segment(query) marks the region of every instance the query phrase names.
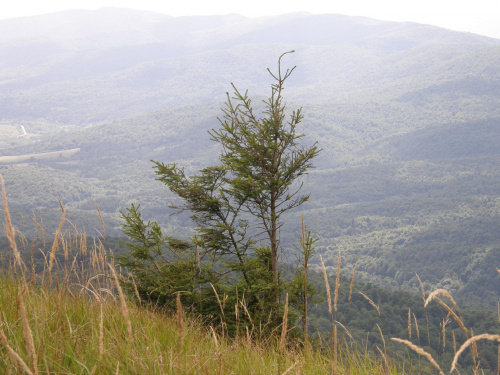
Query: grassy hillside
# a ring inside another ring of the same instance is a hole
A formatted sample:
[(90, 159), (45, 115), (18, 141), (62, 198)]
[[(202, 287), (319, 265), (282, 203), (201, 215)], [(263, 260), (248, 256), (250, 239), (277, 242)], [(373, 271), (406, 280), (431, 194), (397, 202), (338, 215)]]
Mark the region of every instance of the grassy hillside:
[[(116, 275), (113, 258), (125, 250), (117, 238), (107, 237), (103, 222), (100, 237), (88, 238), (77, 222), (70, 221), (64, 211), (54, 241), (40, 218), (34, 218), (34, 231), (30, 240), (12, 227), (6, 226), (6, 237), (0, 238), (0, 307), (2, 311), (0, 369), (7, 374), (22, 370), (26, 374), (65, 372), (162, 373), (227, 373), (233, 371), (246, 374), (276, 373), (325, 373), (334, 366), (341, 373), (373, 374), (429, 372), (433, 366), (422, 358), (408, 353), (404, 344), (439, 362), (434, 367), (448, 368), (454, 359), (459, 360), (460, 371), (469, 371), (476, 366), (492, 369), (498, 359), (494, 344), (486, 342), (474, 346), (473, 353), (460, 355), (456, 346), (474, 335), (498, 331), (498, 318), (490, 312), (459, 310), (450, 294), (443, 289), (428, 293), (428, 286), (419, 283), (421, 295), (388, 291), (375, 287), (342, 277), (334, 280), (332, 275), (325, 287), (321, 273), (310, 271), (310, 279), (323, 296), (325, 288), (335, 288), (335, 317), (332, 321), (331, 297), (316, 299), (310, 308), (309, 322), (312, 346), (306, 345), (301, 338), (299, 321), (287, 321), (284, 317), (280, 332), (263, 337), (259, 321), (243, 325), (230, 337), (223, 322), (234, 307), (220, 303), (213, 309), (214, 315), (204, 319), (189, 314), (190, 306), (183, 306), (181, 293), (175, 311), (163, 308), (140, 297), (136, 286), (123, 296), (120, 284), (131, 279), (127, 273)], [(281, 264), (284, 277), (295, 272), (292, 265)], [(332, 322), (339, 331), (333, 343), (328, 338), (332, 331)], [(6, 219), (10, 217), (4, 190), (3, 207)], [(453, 345), (444, 346), (446, 335), (453, 337)], [(448, 305), (437, 299), (437, 295), (448, 297)]]
[[(19, 373), (25, 368), (24, 373), (97, 373), (129, 374), (136, 373), (161, 374), (195, 373), (200, 374), (225, 374), (233, 372), (240, 374), (267, 374), (275, 372), (297, 374), (305, 372), (312, 374), (324, 374), (330, 366), (328, 359), (318, 353), (304, 353), (292, 348), (280, 351), (278, 342), (264, 343), (255, 343), (246, 339), (230, 340), (202, 325), (200, 321), (184, 317), (180, 318), (153, 308), (142, 308), (129, 302), (121, 306), (112, 285), (106, 285), (108, 289), (99, 293), (79, 293), (79, 288), (71, 288), (65, 285), (62, 290), (41, 288), (1, 275), (0, 305), (3, 315), (0, 337), (4, 350), (0, 351), (0, 368), (3, 374)], [(350, 367), (358, 373), (383, 374), (380, 362), (360, 356), (351, 358), (352, 364), (340, 364), (341, 368)], [(128, 323), (132, 329), (129, 336), (127, 332)]]
[[(0, 369), (4, 374), (25, 373), (112, 373), (123, 374), (145, 372), (152, 374), (171, 374), (186, 373), (209, 374), (267, 374), (271, 373), (304, 374), (325, 374), (332, 370), (331, 356), (318, 350), (305, 349), (292, 343), (284, 347), (280, 345), (279, 337), (266, 342), (244, 336), (236, 338), (224, 337), (216, 328), (204, 326), (201, 321), (186, 316), (149, 307), (141, 307), (130, 301), (121, 304), (116, 289), (110, 282), (102, 285), (99, 293), (95, 281), (73, 287), (63, 283), (59, 285), (59, 289), (42, 287), (2, 274), (0, 278), (2, 285), (0, 292), (0, 307), (3, 313), (0, 340), (3, 349), (0, 353)], [(388, 352), (369, 353), (359, 352), (346, 342), (341, 347), (336, 368), (338, 373), (375, 374), (404, 374), (430, 371), (430, 366), (423, 357), (410, 365), (392, 357), (392, 349), (385, 349), (381, 341), (380, 348)], [(481, 342), (478, 346), (481, 353), (490, 348)]]
[[(42, 223), (34, 223), (36, 229), (33, 237), (31, 256), (27, 256), (26, 237), (16, 233), (13, 227), (7, 226), (6, 232), (8, 239), (0, 238), (0, 307), (2, 311), (0, 366), (2, 373), (8, 374), (22, 372), (27, 374), (50, 373), (133, 373), (166, 374), (189, 373), (224, 374), (235, 372), (243, 374), (294, 373), (324, 373), (334, 366), (339, 370), (370, 374), (396, 373), (396, 362), (385, 360), (385, 365), (367, 352), (363, 354), (346, 346), (339, 356), (335, 355), (335, 363), (328, 355), (329, 349), (302, 347), (298, 341), (288, 341), (286, 323), (281, 334), (277, 333), (265, 339), (259, 335), (259, 328), (253, 326), (235, 337), (228, 337), (223, 326), (207, 326), (202, 318), (189, 316), (189, 306), (182, 307), (180, 292), (177, 298), (177, 310), (173, 312), (138, 299), (131, 301), (123, 294), (120, 280), (127, 279), (126, 274), (117, 275), (109, 245), (114, 239), (106, 239), (103, 226), (103, 236), (88, 244), (86, 234), (78, 230), (76, 225), (66, 220), (64, 213), (53, 244), (48, 243)], [(10, 217), (2, 180), (3, 209), (7, 221)], [(70, 230), (65, 229), (63, 224), (71, 226)], [(35, 255), (34, 247), (41, 251)]]
[[(499, 329), (497, 319), (492, 313), (462, 310), (453, 305), (453, 319), (440, 326), (448, 311), (433, 300), (430, 293), (422, 291), (422, 295), (388, 291), (365, 284), (356, 283), (351, 291), (349, 278), (340, 278), (337, 319), (338, 345), (328, 339), (332, 329), (326, 298), (310, 307), (311, 346), (305, 346), (300, 337), (299, 322), (288, 321), (287, 337), (278, 332), (270, 337), (261, 337), (258, 323), (242, 328), (235, 336), (229, 337), (222, 326), (213, 322), (224, 321), (224, 314), (215, 313), (217, 318), (208, 326), (206, 320), (189, 315), (189, 306), (178, 305), (173, 311), (161, 308), (138, 298), (133, 290), (123, 296), (117, 280), (127, 281), (127, 274), (116, 276), (111, 255), (122, 250), (114, 238), (88, 238), (67, 220), (54, 245), (40, 224), (31, 244), (18, 233), (17, 250), (5, 238), (0, 238), (0, 307), (2, 311), (0, 369), (6, 374), (22, 371), (26, 373), (130, 373), (145, 372), (155, 374), (195, 373), (222, 374), (233, 372), (244, 374), (286, 373), (291, 374), (325, 374), (334, 366), (332, 351), (337, 351), (336, 368), (338, 373), (379, 374), (430, 373), (432, 366), (425, 358), (410, 354), (405, 345), (391, 339), (396, 338), (407, 340), (431, 354), (443, 370), (450, 367), (457, 347), (473, 334), (494, 333)], [(479, 342), (476, 348), (477, 356), (465, 353), (457, 357), (460, 371), (469, 372), (475, 363), (485, 370), (495, 368), (497, 360), (496, 348), (493, 343)], [(323, 275), (313, 272), (309, 275), (316, 286), (324, 294)], [(15, 258), (18, 250), (21, 256), (20, 267)], [(338, 289), (331, 274), (330, 287)], [(428, 300), (428, 306), (423, 308), (423, 300)], [(283, 266), (286, 275), (290, 266)], [(41, 250), (33, 255), (32, 248)], [(448, 346), (442, 344), (448, 336)], [(234, 307), (228, 305), (226, 313)]]

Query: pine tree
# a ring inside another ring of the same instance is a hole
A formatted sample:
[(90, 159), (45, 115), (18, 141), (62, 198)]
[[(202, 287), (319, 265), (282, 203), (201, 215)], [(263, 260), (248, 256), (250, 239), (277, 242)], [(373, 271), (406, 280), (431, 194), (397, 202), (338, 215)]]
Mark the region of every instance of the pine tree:
[[(222, 116), (219, 120), (221, 129), (209, 131), (212, 140), (222, 146), (219, 166), (203, 168), (197, 175), (187, 176), (185, 170), (174, 163), (166, 164), (154, 161), (157, 177), (179, 198), (181, 203), (170, 206), (180, 211), (189, 211), (196, 226), (196, 235), (193, 240), (196, 247), (198, 267), (208, 270), (203, 280), (212, 277), (216, 288), (238, 305), (239, 298), (244, 298), (246, 310), (253, 314), (255, 321), (267, 321), (271, 329), (279, 324), (280, 297), (283, 291), (278, 266), (278, 256), (280, 247), (279, 230), (282, 225), (281, 217), (286, 211), (299, 206), (309, 199), (309, 195), (299, 195), (303, 183), (298, 179), (313, 167), (312, 160), (319, 152), (318, 146), (300, 146), (299, 142), (303, 136), (295, 130), (303, 118), (301, 109), (288, 111), (283, 101), (284, 84), (296, 67), (282, 71), (281, 60), (290, 51), (281, 55), (278, 60), (278, 70), (276, 74), (268, 70), (274, 80), (269, 98), (264, 101), (264, 108), (260, 115), (256, 114), (247, 92), (242, 93), (232, 84), (234, 91), (232, 98), (228, 93)], [(211, 266), (203, 267), (203, 261), (208, 261)]]
[(212, 140), (221, 144), (224, 148), (220, 158), (223, 167), (231, 173), (226, 181), (228, 185), (226, 192), (242, 203), (243, 208), (259, 221), (259, 227), (267, 234), (269, 246), (271, 250), (271, 261), (273, 280), (276, 286), (279, 282), (278, 261), (279, 243), (279, 230), (282, 224), (280, 220), (283, 213), (302, 204), (309, 199), (309, 195), (298, 195), (302, 184), (292, 190), (292, 184), (312, 166), (311, 160), (318, 154), (319, 150), (316, 145), (299, 147), (298, 142), (304, 135), (296, 133), (296, 126), (303, 120), (302, 109), (293, 110), (287, 117), (287, 108), (283, 101), (284, 84), (296, 67), (282, 72), (281, 63), (283, 56), (294, 51), (283, 53), (279, 58), (277, 75), (268, 70), (275, 82), (271, 87), (271, 96), (266, 100), (262, 118), (256, 115), (247, 92), (242, 93), (232, 84), (234, 91), (234, 97), (227, 96), (226, 108), (221, 122), (222, 128), (211, 132)]

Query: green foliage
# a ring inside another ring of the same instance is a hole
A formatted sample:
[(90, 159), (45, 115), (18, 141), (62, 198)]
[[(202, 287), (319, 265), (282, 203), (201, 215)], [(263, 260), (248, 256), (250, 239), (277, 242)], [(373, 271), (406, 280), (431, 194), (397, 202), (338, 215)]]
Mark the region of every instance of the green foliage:
[(298, 142), (303, 136), (296, 133), (296, 127), (303, 118), (300, 109), (292, 112), (290, 118), (286, 121), (286, 109), (282, 96), (285, 82), (295, 68), (288, 69), (282, 74), (281, 67), (281, 58), (294, 50), (280, 55), (278, 62), (278, 73), (275, 75), (268, 69), (275, 82), (272, 86), (271, 95), (265, 102), (262, 119), (256, 116), (247, 92), (243, 94), (234, 86), (234, 99), (227, 95), (226, 107), (223, 111), (222, 129), (210, 132), (213, 141), (222, 144), (223, 150), (220, 159), (223, 166), (232, 174), (226, 181), (228, 185), (223, 191), (233, 197), (236, 206), (244, 208), (246, 212), (258, 219), (258, 225), (267, 235), (271, 252), (271, 263), (274, 283), (278, 286), (278, 260), (280, 220), (282, 214), (308, 201), (308, 196), (297, 196), (301, 186), (291, 191), (292, 184), (312, 167), (311, 160), (318, 155), (319, 151), (316, 145), (299, 147)]
[[(240, 322), (248, 321), (254, 328), (257, 323), (266, 333), (278, 328), (283, 318), (280, 300), (285, 288), (302, 287), (300, 283), (281, 284), (278, 266), (279, 236), (282, 214), (306, 202), (309, 196), (297, 196), (302, 185), (294, 187), (294, 182), (312, 167), (311, 161), (319, 152), (316, 145), (299, 147), (298, 142), (303, 136), (296, 133), (296, 127), (303, 117), (300, 109), (292, 112), (288, 121), (282, 93), (286, 81), (294, 69), (281, 73), (281, 59), (286, 53), (278, 59), (278, 75), (270, 73), (276, 82), (272, 86), (271, 97), (266, 101), (262, 119), (257, 117), (246, 93), (242, 95), (234, 86), (234, 99), (228, 96), (221, 129), (210, 132), (213, 141), (223, 146), (219, 166), (203, 168), (198, 175), (189, 177), (176, 163), (166, 164), (155, 162), (156, 175), (183, 203), (171, 205), (180, 212), (189, 211), (196, 226), (196, 235), (193, 240), (196, 251), (196, 263), (189, 245), (185, 243), (174, 248), (171, 240), (164, 238), (160, 226), (155, 222), (144, 223), (138, 210), (133, 204), (122, 217), (125, 221), (123, 231), (130, 239), (128, 254), (119, 258), (120, 262), (136, 280), (138, 291), (157, 303), (173, 306), (175, 292), (182, 292), (190, 308), (204, 315), (207, 296), (208, 284), (214, 290), (220, 310), (222, 323), (228, 331), (238, 330)], [(310, 259), (312, 240), (308, 237), (305, 251)], [(171, 259), (165, 258), (165, 249), (176, 255)], [(245, 311), (242, 320), (238, 311), (241, 307)], [(226, 302), (230, 303), (230, 312), (225, 311)], [(189, 250), (189, 259), (181, 253)], [(266, 234), (260, 237), (259, 230)], [(218, 294), (223, 296), (222, 304)]]
[[(265, 103), (264, 117), (260, 118), (256, 115), (247, 93), (241, 94), (234, 85), (234, 99), (228, 96), (220, 129), (209, 132), (213, 141), (220, 144), (223, 150), (220, 156), (221, 166), (201, 170), (199, 175), (188, 179), (183, 169), (178, 168), (176, 164), (155, 163), (159, 180), (165, 183), (169, 189), (185, 201), (183, 207), (174, 207), (193, 212), (192, 218), (197, 225), (201, 238), (200, 245), (215, 253), (228, 254), (235, 254), (242, 264), (254, 240), (249, 230), (255, 231), (257, 227), (267, 234), (268, 244), (271, 250), (271, 262), (274, 284), (278, 288), (278, 259), (280, 220), (283, 213), (306, 202), (309, 196), (296, 196), (300, 188), (290, 191), (292, 184), (312, 166), (311, 160), (320, 152), (315, 145), (299, 147), (298, 142), (302, 136), (296, 133), (296, 127), (303, 118), (300, 109), (291, 113), (290, 119), (286, 120), (286, 107), (281, 100), (285, 82), (294, 69), (281, 72), (281, 58), (288, 52), (280, 56), (278, 63), (278, 75), (270, 73), (276, 82), (272, 86), (271, 95)], [(248, 217), (256, 219), (256, 224), (248, 222)], [(248, 280), (245, 270), (242, 275)]]
[(123, 216), (123, 232), (129, 237), (125, 244), (128, 250), (116, 257), (119, 265), (127, 269), (125, 286), (129, 289), (131, 296), (138, 293), (139, 300), (162, 306), (172, 310), (176, 309), (176, 295), (180, 291), (182, 303), (189, 312), (195, 316), (202, 316), (204, 320), (214, 324), (220, 324), (222, 330), (232, 335), (247, 327), (253, 332), (259, 326), (259, 336), (270, 334), (273, 329), (281, 324), (283, 308), (276, 300), (277, 290), (282, 292), (283, 288), (277, 289), (272, 281), (272, 274), (270, 264), (270, 252), (268, 248), (253, 248), (253, 256), (246, 256), (242, 262), (230, 260), (237, 257), (230, 257), (208, 251), (199, 252), (199, 248), (194, 249), (190, 243), (163, 236), (157, 223), (143, 221), (138, 207), (132, 205)]
[(166, 306), (172, 309), (176, 308), (176, 293), (181, 291), (183, 303), (192, 310), (199, 313), (203, 313), (203, 306), (200, 301), (207, 299), (214, 300), (213, 295), (208, 285), (217, 280), (212, 271), (197, 265), (192, 247), (189, 243), (164, 236), (161, 229), (156, 222), (144, 222), (138, 207), (132, 205), (122, 216), (124, 220), (123, 229), (124, 234), (130, 239), (124, 245), (129, 249), (125, 253), (116, 256), (119, 265), (126, 268), (132, 279), (126, 284), (131, 291), (137, 290), (140, 300), (149, 301), (161, 306)]

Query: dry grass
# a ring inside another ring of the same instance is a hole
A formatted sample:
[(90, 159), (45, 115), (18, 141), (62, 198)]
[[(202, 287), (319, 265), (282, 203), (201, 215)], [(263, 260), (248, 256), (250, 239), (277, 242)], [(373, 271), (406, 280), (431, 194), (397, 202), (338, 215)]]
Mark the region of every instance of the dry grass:
[(331, 370), (332, 374), (336, 374), (337, 352), (337, 332), (335, 320), (333, 315), (332, 304), (330, 289), (327, 272), (322, 257), (320, 256), (324, 278), (325, 285), (327, 296), (328, 309), (332, 326), (332, 332), (334, 339), (332, 351), (333, 351), (333, 358), (331, 364)]
[(456, 369), (456, 365), (458, 361), (458, 359), (465, 349), (472, 344), (473, 346), (477, 341), (481, 340), (485, 340), (496, 341), (500, 344), (500, 335), (485, 334), (481, 334), (481, 335), (474, 336), (470, 338), (465, 342), (464, 343), (456, 353), (453, 360), (450, 371), (450, 373), (454, 371)]
[[(426, 308), (432, 300), (436, 300), (447, 312), (447, 316), (442, 320), (441, 327), (442, 345), (443, 353), (446, 346), (446, 327), (450, 322), (449, 317), (452, 317), (464, 333), (467, 339), (457, 352), (457, 344), (454, 330), (452, 331), (453, 349), (454, 356), (451, 366), (450, 373), (456, 370), (457, 363), (460, 356), (467, 347), (471, 346), (471, 355), (474, 365), (473, 374), (485, 374), (479, 367), (481, 362), (479, 359), (479, 353), (477, 345), (477, 341), (484, 340), (495, 341), (499, 343), (498, 354), (498, 360), (496, 372), (500, 375), (500, 335), (487, 334), (483, 334), (475, 336), (471, 328), (470, 333), (463, 321), (453, 309), (456, 307), (456, 302), (447, 290), (439, 289), (431, 293), (425, 299), (425, 292), (421, 281), (417, 274), (421, 288), (424, 301), (424, 307)], [(391, 339), (406, 345), (414, 351), (428, 359), (431, 364), (443, 374), (439, 366), (432, 356), (420, 347), (408, 341), (396, 338)], [(442, 295), (448, 298), (452, 302), (453, 307), (449, 306), (437, 296)], [(418, 339), (420, 343), (420, 336), (416, 317), (414, 316)], [(410, 324), (411, 324), (409, 319), (409, 335), (411, 338)], [(500, 324), (500, 303), (498, 315)]]
[(426, 300), (425, 299), (424, 307), (428, 307), (426, 306), (435, 298), (439, 295), (442, 295), (450, 299), (453, 304), (453, 306), (456, 306), (456, 302), (455, 301), (449, 292), (443, 289), (438, 289), (431, 293), (430, 293)]
[(11, 221), (10, 212), (7, 200), (5, 184), (3, 177), (0, 174), (0, 181), (2, 189), (2, 197), (4, 208), (5, 220), (6, 232), (8, 240), (14, 255), (15, 260), (15, 264), (22, 270), (22, 263), (20, 253), (17, 247), (17, 244), (15, 238), (15, 230), (13, 226)]
[(99, 350), (99, 360), (102, 360), (102, 358), (104, 351), (104, 326), (103, 307), (101, 303), (100, 306), (100, 310), (99, 329), (99, 338), (98, 342)]
[(410, 340), (411, 340), (412, 332), (411, 314), (411, 310), (409, 307), (408, 312), (408, 335)]
[(385, 368), (387, 372), (389, 368), (389, 362), (387, 358), (387, 355), (377, 346), (376, 348), (380, 354), (383, 359)]
[[(177, 318), (152, 309), (142, 308), (128, 302), (129, 318), (133, 322), (135, 346), (129, 345), (125, 317), (119, 313), (120, 305), (111, 299), (105, 302), (95, 300), (82, 295), (51, 291), (47, 285), (38, 290), (32, 290), (25, 300), (30, 324), (37, 327), (35, 346), (41, 374), (116, 374), (139, 374), (273, 374), (280, 365), (282, 369), (281, 374), (324, 374), (330, 371), (330, 360), (319, 352), (309, 351), (307, 357), (295, 348), (272, 340), (265, 344), (251, 341), (223, 338), (212, 327), (204, 327), (197, 321), (186, 318), (183, 323), (183, 345), (177, 345), (180, 331), (176, 323)], [(22, 344), (22, 324), (17, 324), (16, 307), (6, 305), (10, 294), (20, 287), (14, 279), (6, 280), (2, 278), (2, 289), (0, 293), (0, 306), (6, 318), (0, 327), (0, 345), (4, 354), (0, 354), (0, 373), (16, 373), (35, 374), (34, 366), (30, 362), (26, 348)], [(353, 356), (350, 373), (383, 374), (376, 363)], [(349, 372), (340, 363), (337, 368), (341, 374)]]
[(129, 341), (134, 346), (134, 339), (130, 317), (128, 306), (122, 289), (117, 275), (113, 265), (108, 263), (109, 268), (114, 279), (117, 290), (118, 290), (121, 307), (121, 311), (125, 319), (127, 330)]
[(413, 316), (415, 324), (415, 329), (419, 343), (420, 345), (420, 334), (418, 322), (416, 317), (414, 313)]
[(341, 323), (337, 321), (335, 323), (341, 327), (348, 336), (350, 339), (350, 340), (354, 342), (355, 340), (354, 338), (346, 327)]
[(337, 320), (337, 310), (339, 293), (340, 285), (340, 276), (341, 258), (341, 254), (339, 251), (338, 256), (336, 279), (334, 297), (334, 313), (335, 315), (333, 319), (333, 335), (334, 339), (333, 348), (333, 362), (332, 373), (336, 373), (337, 369), (338, 357), (338, 336), (336, 320)]
[(101, 234), (104, 239), (106, 238), (106, 231), (104, 222), (99, 206), (95, 200), (94, 201), (96, 208), (97, 212), (99, 216), (102, 228), (102, 232)]
[(407, 346), (411, 349), (413, 350), (420, 355), (421, 355), (428, 359), (429, 362), (439, 371), (440, 375), (444, 375), (444, 372), (443, 372), (438, 364), (430, 354), (421, 348), (406, 340), (401, 339), (397, 338), (391, 338), (393, 341), (405, 344)]
[[(54, 283), (43, 283), (37, 287), (24, 281), (2, 276), (2, 288), (0, 292), (0, 308), (5, 321), (0, 326), (0, 340), (8, 357), (0, 357), (0, 372), (12, 366), (27, 374), (52, 373), (86, 373), (90, 374), (123, 373), (145, 373), (149, 374), (190, 373), (223, 374), (232, 373), (267, 374), (275, 371), (276, 366), (281, 366), (287, 374), (295, 373), (324, 374), (331, 366), (331, 361), (320, 352), (308, 352), (307, 359), (298, 354), (296, 347), (289, 349), (287, 343), (288, 319), (286, 302), (280, 341), (266, 344), (255, 342), (247, 329), (247, 340), (231, 340), (216, 333), (213, 327), (209, 327), (209, 332), (196, 321), (184, 320), (180, 300), (176, 317), (170, 318), (162, 313), (139, 306), (128, 301), (122, 290), (119, 277), (113, 265), (108, 262), (108, 253), (100, 239), (94, 240), (93, 246), (88, 251), (86, 234), (78, 232), (77, 226), (70, 223), (74, 229), (73, 233), (63, 231), (63, 224), (68, 223), (65, 210), (61, 204), (62, 216), (54, 241), (45, 255), (44, 270), (34, 278), (45, 275)], [(349, 366), (353, 369), (370, 368), (370, 373), (382, 374), (376, 363), (361, 357), (352, 356)], [(86, 269), (77, 264), (75, 252), (86, 255), (89, 262)], [(15, 307), (8, 304), (11, 295), (16, 295), (21, 319), (18, 320)], [(34, 218), (35, 230), (45, 239), (42, 221)], [(5, 189), (3, 185), (4, 213), (9, 214)], [(235, 304), (238, 311), (240, 306), (248, 314), (244, 298)], [(222, 303), (214, 288), (219, 306), (224, 315)], [(20, 256), (15, 264), (25, 266)], [(15, 239), (12, 243), (12, 252), (17, 251)], [(182, 336), (182, 345), (171, 345), (179, 341)], [(64, 258), (66, 263), (58, 261), (59, 257)], [(18, 327), (17, 321), (22, 322), (22, 327)], [(121, 314), (116, 314), (117, 308), (121, 310)], [(36, 327), (34, 333), (29, 326)], [(76, 259), (71, 262), (70, 254)]]
[[(217, 300), (221, 313), (221, 320), (222, 330), (224, 333), (224, 328), (226, 320), (225, 317), (224, 308), (222, 303), (220, 299), (216, 289), (213, 284), (210, 284), (213, 290)], [(249, 317), (250, 315), (247, 310), (245, 306), (245, 310), (247, 313)]]
[(324, 278), (325, 285), (327, 296), (328, 310), (330, 315), (332, 316), (333, 311), (332, 310), (332, 303), (330, 289), (327, 272), (326, 269), (324, 262), (321, 256), (320, 255), (320, 259), (322, 267)]
[(57, 249), (59, 248), (59, 239), (61, 232), (63, 226), (65, 222), (66, 211), (63, 207), (61, 203), (62, 202), (59, 202), (61, 207), (62, 213), (61, 221), (60, 222), (54, 238), (54, 243), (53, 241), (52, 249), (50, 254), (48, 272), (49, 276), (52, 272), (53, 265), (55, 258)]
[(24, 372), (29, 375), (32, 375), (33, 373), (29, 368), (24, 361), (14, 349), (10, 346), (6, 336), (1, 326), (0, 328), (0, 341), (3, 345), (7, 351), (9, 355), (15, 364), (19, 365)]
[(358, 262), (356, 262), (353, 269), (353, 272), (351, 280), (349, 292), (348, 299), (348, 303), (352, 302), (351, 301), (352, 293), (353, 293), (354, 283)]
[(32, 367), (34, 375), (38, 375), (38, 363), (33, 336), (31, 329), (29, 325), (28, 316), (25, 305), (23, 294), (27, 289), (24, 287), (18, 291), (18, 304), (20, 312), (23, 325), (23, 331), (24, 337), (26, 344), (27, 350), (30, 357)]
[(288, 305), (289, 297), (288, 299), (288, 294), (287, 292), (285, 299), (284, 311), (283, 316), (283, 320), (281, 332), (280, 347), (281, 350), (285, 350), (287, 332), (288, 326)]
[(177, 343), (179, 347), (182, 346), (182, 341), (184, 329), (184, 314), (181, 301), (181, 293), (177, 291), (176, 302), (176, 316), (178, 335), (178, 343)]
[(378, 314), (379, 316), (380, 314), (380, 310), (379, 306), (374, 303), (367, 295), (361, 292), (358, 293), (360, 294), (369, 302), (372, 307), (374, 307)]
[(424, 286), (418, 274), (416, 272), (415, 274), (416, 276), (420, 287), (424, 303), (425, 304), (426, 299), (426, 295), (425, 291)]
[[(427, 325), (427, 335), (430, 348), (429, 321), (427, 312), (427, 308), (434, 299), (446, 310), (447, 314), (441, 322), (439, 333), (437, 339), (438, 344), (437, 353), (447, 353), (451, 350), (446, 351), (447, 341), (447, 332), (451, 330), (453, 345), (453, 354), (457, 359), (460, 354), (456, 349), (457, 344), (454, 330), (449, 328), (451, 322), (455, 321), (464, 333), (466, 338), (473, 336), (472, 330), (469, 331), (463, 321), (456, 309), (456, 302), (449, 292), (443, 289), (439, 289), (429, 294), (427, 298), (423, 284), (419, 276), (416, 275), (420, 287)], [(396, 338), (392, 338), (392, 341), (402, 343), (414, 351), (418, 354), (418, 374), (426, 371), (426, 367), (421, 367), (421, 357), (426, 358), (433, 367), (443, 374), (441, 367), (448, 366), (447, 360), (447, 356), (443, 356), (437, 355), (437, 360), (426, 350), (421, 347), (421, 337), (419, 325), (415, 313), (413, 313), (413, 322), (412, 321), (412, 311), (408, 308), (407, 319), (408, 340)], [(471, 348), (471, 355), (474, 366), (471, 370), (474, 374), (480, 375), (482, 370), (480, 369), (481, 363), (491, 369), (489, 364), (480, 357), (485, 357), (479, 350), (475, 341), (468, 341)], [(335, 306), (338, 299), (338, 280), (336, 283), (336, 289), (333, 305), (330, 293), (330, 288), (326, 271), (323, 259), (320, 258), (323, 272), (328, 303), (328, 310), (331, 317), (337, 312)], [(383, 349), (376, 347), (376, 350), (380, 353), (381, 365), (387, 372), (391, 362), (391, 356), (388, 352), (388, 348), (380, 326), (376, 324), (383, 345)], [(336, 350), (337, 346), (336, 328), (339, 323), (335, 320), (332, 325), (333, 349)], [(381, 313), (379, 306), (374, 303), (372, 299), (362, 292), (359, 292), (377, 312), (379, 316)], [(332, 373), (337, 373), (336, 366), (338, 361), (334, 350), (332, 363)], [(349, 292), (348, 303), (351, 298), (353, 287), (353, 280), (355, 273), (354, 269)], [(443, 296), (447, 298), (451, 301), (452, 307), (443, 302), (439, 296)], [(413, 330), (413, 324), (414, 322), (417, 343), (411, 342)], [(340, 255), (337, 265), (337, 278), (340, 270)], [(498, 310), (499, 323), (500, 321), (500, 302)], [(478, 337), (490, 338), (494, 336), (483, 336), (479, 335)], [(500, 363), (500, 348), (498, 359)], [(347, 333), (347, 329), (341, 325)]]
[(457, 322), (464, 332), (467, 338), (469, 335), (468, 330), (463, 322), (449, 306), (445, 304), (442, 300), (437, 297), (434, 297), (448, 312), (449, 315), (453, 317), (456, 322)]
[(334, 311), (337, 312), (338, 295), (340, 287), (340, 274), (341, 258), (341, 254), (339, 251), (338, 256), (337, 268), (336, 279), (335, 287), (334, 300)]
[(387, 354), (386, 344), (384, 336), (380, 327), (377, 323), (376, 325), (379, 331), (379, 335), (380, 334), (384, 349), (384, 353)]

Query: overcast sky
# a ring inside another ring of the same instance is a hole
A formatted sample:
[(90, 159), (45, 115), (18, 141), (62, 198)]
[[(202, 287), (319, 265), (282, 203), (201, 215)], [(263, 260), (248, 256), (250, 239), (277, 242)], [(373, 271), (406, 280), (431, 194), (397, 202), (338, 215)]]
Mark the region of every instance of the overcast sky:
[(251, 17), (256, 17), (301, 11), (305, 11), (316, 14), (325, 13), (332, 13), (363, 16), (384, 20), (397, 21), (409, 21), (434, 25), (451, 29), (476, 33), (491, 36), (500, 39), (500, 0), (295, 0), (212, 0), (165, 0), (161, 1), (143, 0), (1, 0), (0, 9), (0, 19), (25, 16), (29, 16), (71, 9), (97, 9), (108, 6), (156, 11), (173, 16), (202, 15), (211, 15), (236, 13)]

